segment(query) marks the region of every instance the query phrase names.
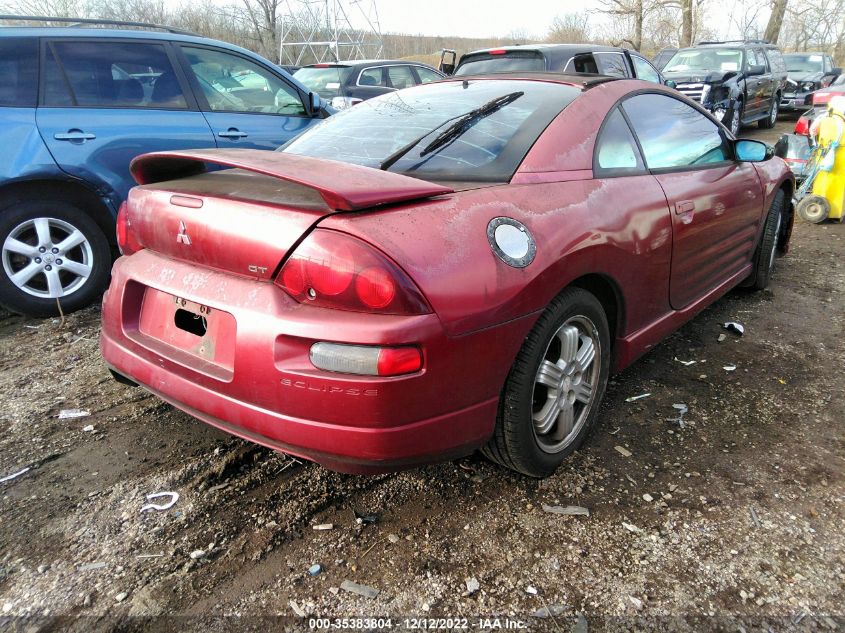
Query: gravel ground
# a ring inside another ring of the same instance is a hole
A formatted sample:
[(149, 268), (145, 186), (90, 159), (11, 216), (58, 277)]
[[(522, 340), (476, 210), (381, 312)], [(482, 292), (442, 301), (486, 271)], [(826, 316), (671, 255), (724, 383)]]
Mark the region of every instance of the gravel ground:
[[(0, 485), (0, 630), (256, 630), (309, 628), (309, 617), (392, 617), (392, 628), (460, 628), (464, 621), (469, 629), (576, 630), (842, 630), (845, 625), (845, 499), (842, 380), (845, 309), (845, 224), (797, 225), (790, 254), (779, 260), (770, 290), (760, 293), (734, 292), (715, 304), (611, 382), (598, 426), (581, 450), (546, 481), (531, 480), (496, 467), (478, 456), (390, 475), (367, 477), (339, 475), (221, 434), (145, 393), (113, 382), (100, 359), (97, 344), (99, 308), (70, 315), (64, 324), (0, 314), (0, 477), (30, 470)], [(169, 511), (140, 513), (147, 493), (176, 490), (181, 497)], [(587, 507), (589, 517), (548, 513), (543, 506)], [(340, 588), (346, 580), (378, 590), (372, 598)], [(720, 325), (731, 319), (745, 324), (744, 337), (725, 332)], [(87, 417), (58, 419), (62, 409), (86, 409)], [(337, 622), (374, 631), (379, 622)], [(689, 406), (682, 425), (677, 422), (679, 402)], [(404, 618), (458, 618), (454, 621), (408, 620)], [(625, 399), (645, 392), (651, 396), (632, 402)]]

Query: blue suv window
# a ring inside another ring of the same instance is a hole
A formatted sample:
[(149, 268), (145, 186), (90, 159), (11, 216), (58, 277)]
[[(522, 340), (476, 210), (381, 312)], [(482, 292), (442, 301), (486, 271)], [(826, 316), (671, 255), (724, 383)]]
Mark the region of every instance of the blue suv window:
[(114, 107), (183, 109), (188, 108), (185, 96), (163, 45), (147, 43), (76, 41), (59, 41), (49, 43), (45, 66), (45, 106)]
[(35, 107), (37, 99), (37, 40), (33, 38), (1, 38), (0, 43), (0, 106), (25, 107)]

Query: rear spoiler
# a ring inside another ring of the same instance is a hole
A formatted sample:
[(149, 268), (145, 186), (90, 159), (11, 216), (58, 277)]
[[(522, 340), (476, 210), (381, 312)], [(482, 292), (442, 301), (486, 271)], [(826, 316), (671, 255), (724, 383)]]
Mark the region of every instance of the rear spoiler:
[(450, 188), (396, 173), (336, 161), (263, 150), (241, 149), (209, 150), (161, 152), (145, 154), (137, 157), (131, 162), (130, 171), (136, 182), (141, 185), (184, 178), (207, 172), (210, 165), (242, 169), (301, 185), (317, 191), (332, 210), (351, 211), (453, 193)]

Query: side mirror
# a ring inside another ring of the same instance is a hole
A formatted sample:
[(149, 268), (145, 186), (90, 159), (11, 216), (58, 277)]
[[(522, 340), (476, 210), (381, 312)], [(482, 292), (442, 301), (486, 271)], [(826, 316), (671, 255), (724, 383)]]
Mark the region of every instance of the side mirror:
[(768, 160), (774, 156), (774, 149), (765, 143), (755, 140), (741, 139), (734, 142), (734, 151), (737, 160), (745, 162), (762, 162)]
[(748, 69), (746, 73), (747, 76), (759, 76), (765, 74), (766, 70), (764, 65), (751, 65)]
[(309, 92), (308, 96), (309, 106), (309, 110), (308, 114), (313, 117), (315, 117), (319, 115), (322, 108), (322, 100), (319, 94), (315, 92)]
[(675, 89), (677, 88), (677, 83), (673, 80), (669, 79), (664, 81), (664, 85), (668, 87), (668, 88)]

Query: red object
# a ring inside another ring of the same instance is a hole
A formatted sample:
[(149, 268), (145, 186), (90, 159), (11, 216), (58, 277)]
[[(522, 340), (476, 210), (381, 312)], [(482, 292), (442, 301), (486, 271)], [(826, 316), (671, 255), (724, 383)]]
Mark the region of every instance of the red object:
[(505, 49), (494, 49), (488, 51), (488, 54), (493, 55), (501, 55), (506, 54), (507, 50)]
[(797, 121), (794, 129), (794, 133), (800, 135), (809, 136), (810, 119), (806, 115), (802, 115)]
[(829, 88), (824, 90), (820, 90), (813, 93), (812, 103), (815, 106), (825, 105), (829, 103), (832, 98), (839, 96), (845, 96), (845, 91), (832, 89)]
[[(154, 183), (131, 190), (125, 218), (142, 249), (116, 262), (103, 307), (102, 352), (107, 364), (188, 413), (235, 435), (347, 472), (375, 472), (464, 455), (485, 444), (493, 432), (503, 385), (527, 334), (553, 298), (572, 284), (588, 289), (603, 301), (611, 323), (613, 370), (621, 370), (748, 276), (765, 213), (779, 188), (795, 183), (785, 163), (777, 157), (763, 163), (731, 163), (672, 173), (594, 178), (593, 163), (596, 133), (618, 100), (638, 89), (677, 94), (663, 87), (622, 79), (590, 87), (564, 109), (533, 144), (509, 183), (450, 188), (394, 173), (281, 153), (226, 150), (161, 154), (136, 160), (132, 169), (140, 181)], [(488, 223), (502, 215), (522, 222), (536, 241), (536, 257), (525, 269), (508, 266), (494, 254), (487, 238)], [(377, 373), (401, 375), (357, 375), (319, 369), (311, 362), (311, 348), (320, 343), (378, 348)], [(178, 181), (176, 176), (201, 172), (210, 164), (241, 168)], [(198, 209), (173, 203), (173, 195), (202, 200)]]
[(126, 255), (130, 255), (142, 248), (135, 236), (129, 229), (129, 225), (126, 208), (126, 202), (123, 202), (120, 206), (116, 220), (116, 233), (117, 241), (121, 254)]

